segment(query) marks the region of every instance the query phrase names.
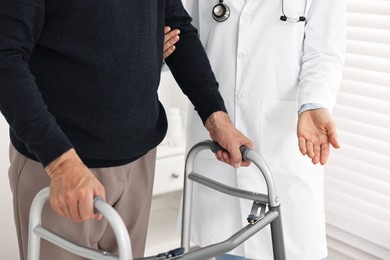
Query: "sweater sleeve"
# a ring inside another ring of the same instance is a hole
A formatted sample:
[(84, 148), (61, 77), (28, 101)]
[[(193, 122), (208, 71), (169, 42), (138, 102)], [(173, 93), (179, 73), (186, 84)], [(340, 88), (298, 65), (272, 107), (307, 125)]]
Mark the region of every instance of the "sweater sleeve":
[(204, 49), (199, 39), (196, 28), (191, 25), (191, 18), (185, 10), (180, 0), (167, 0), (165, 23), (173, 29), (180, 29), (180, 41), (176, 45), (176, 51), (165, 60), (178, 84), (191, 101), (198, 113), (204, 123), (213, 112), (220, 111), (226, 111), (222, 97), (219, 92), (217, 82)]
[(44, 24), (45, 0), (0, 0), (0, 109), (11, 128), (19, 140), (23, 142), (29, 151), (37, 157), (44, 166), (45, 166), (72, 147), (71, 143), (57, 124), (54, 117), (49, 111), (46, 105), (33, 76), (29, 68), (29, 58), (38, 40), (39, 36)]

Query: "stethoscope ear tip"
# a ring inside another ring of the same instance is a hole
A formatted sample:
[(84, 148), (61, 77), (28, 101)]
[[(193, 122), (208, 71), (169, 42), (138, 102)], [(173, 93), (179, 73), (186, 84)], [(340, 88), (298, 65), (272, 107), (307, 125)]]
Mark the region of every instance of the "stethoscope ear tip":
[(298, 17), (300, 18), (293, 19), (289, 18), (285, 15), (282, 15), (280, 18), (281, 21), (285, 21), (296, 22), (304, 22), (306, 21), (306, 17), (302, 16)]

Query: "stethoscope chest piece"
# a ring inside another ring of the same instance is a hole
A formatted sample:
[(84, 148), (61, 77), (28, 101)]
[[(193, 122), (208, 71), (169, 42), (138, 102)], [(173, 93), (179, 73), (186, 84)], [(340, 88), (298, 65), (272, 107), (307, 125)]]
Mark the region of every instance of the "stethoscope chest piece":
[(228, 19), (230, 15), (230, 10), (228, 6), (224, 4), (223, 5), (223, 0), (220, 0), (219, 3), (214, 6), (212, 12), (212, 17), (218, 22), (222, 22)]

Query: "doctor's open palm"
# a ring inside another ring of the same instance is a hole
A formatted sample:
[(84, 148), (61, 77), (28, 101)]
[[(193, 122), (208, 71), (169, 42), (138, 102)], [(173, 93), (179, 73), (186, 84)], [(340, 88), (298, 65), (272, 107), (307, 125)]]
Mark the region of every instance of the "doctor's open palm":
[(309, 110), (301, 113), (298, 119), (297, 133), (298, 137), (299, 144), (299, 148), (302, 154), (307, 156), (312, 159), (313, 164), (317, 164), (319, 161), (323, 166), (327, 161), (329, 156), (330, 144), (335, 148), (339, 148), (340, 146), (337, 136), (336, 130), (336, 126), (331, 115), (327, 109), (315, 109), (313, 110)]

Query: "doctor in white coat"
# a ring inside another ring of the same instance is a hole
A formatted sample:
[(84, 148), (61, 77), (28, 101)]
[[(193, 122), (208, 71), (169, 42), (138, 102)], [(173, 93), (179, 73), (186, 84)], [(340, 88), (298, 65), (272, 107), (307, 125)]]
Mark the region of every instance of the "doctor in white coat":
[[(182, 0), (193, 19), (193, 23), (199, 30), (200, 37), (210, 59), (230, 116), (235, 126), (254, 141), (254, 150), (264, 157), (275, 177), (280, 199), (287, 260), (314, 260), (327, 258), (323, 190), (323, 164), (327, 162), (330, 146), (339, 147), (334, 123), (331, 115), (340, 83), (343, 63), (346, 28), (345, 4), (342, 0)], [(233, 198), (195, 184), (192, 224), (192, 242), (203, 246), (226, 239), (245, 224), (251, 208), (251, 202)], [(255, 166), (235, 168), (217, 161), (211, 153), (201, 153), (196, 164), (196, 171), (227, 184), (242, 189), (266, 193), (264, 181)], [(273, 260), (269, 226), (228, 254), (252, 259)], [(188, 147), (209, 137), (197, 116), (190, 113), (187, 136)], [(212, 10), (219, 21), (212, 18)], [(229, 11), (228, 15), (222, 12)]]

